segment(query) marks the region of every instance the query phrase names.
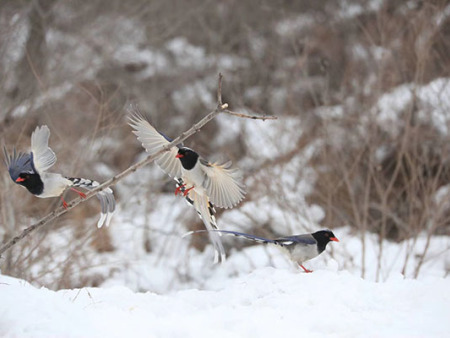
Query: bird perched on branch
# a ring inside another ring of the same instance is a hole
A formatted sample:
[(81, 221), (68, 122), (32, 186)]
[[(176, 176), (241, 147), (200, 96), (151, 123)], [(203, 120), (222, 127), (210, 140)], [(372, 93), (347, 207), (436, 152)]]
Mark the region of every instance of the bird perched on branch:
[[(92, 189), (100, 184), (93, 180), (81, 178), (66, 177), (60, 174), (47, 172), (56, 162), (56, 155), (48, 145), (50, 134), (49, 128), (45, 125), (36, 128), (31, 137), (31, 153), (17, 153), (15, 148), (11, 156), (4, 147), (5, 162), (12, 180), (16, 183), (26, 188), (29, 192), (38, 197), (43, 198), (55, 197), (60, 196), (64, 207), (67, 208), (67, 204), (62, 197), (62, 193), (69, 187), (83, 198), (87, 195), (73, 187), (79, 187), (87, 189)], [(97, 225), (100, 229), (105, 223), (108, 227), (115, 208), (115, 201), (113, 192), (109, 187), (101, 191), (95, 195), (99, 198), (101, 205), (101, 216)]]
[[(211, 231), (224, 234), (228, 234), (247, 239), (253, 241), (266, 244), (273, 244), (279, 247), (288, 255), (290, 259), (298, 264), (304, 271), (308, 273), (313, 271), (305, 268), (302, 264), (307, 261), (321, 254), (326, 248), (327, 244), (331, 241), (339, 242), (331, 230), (321, 230), (313, 233), (283, 237), (275, 239), (268, 239), (263, 237), (255, 236), (250, 234), (233, 231), (223, 230), (213, 230)], [(196, 233), (206, 232), (206, 230), (198, 230), (186, 233), (183, 237)]]
[[(162, 169), (176, 181), (175, 195), (182, 194), (186, 199), (196, 210), (208, 230), (218, 229), (214, 216), (215, 212), (214, 206), (225, 208), (231, 208), (238, 204), (244, 197), (245, 193), (239, 172), (235, 169), (230, 168), (231, 162), (224, 164), (211, 163), (199, 156), (197, 152), (180, 144), (161, 154), (154, 160)], [(138, 112), (134, 112), (130, 117), (130, 126), (134, 129), (134, 133), (150, 155), (156, 153), (169, 144), (172, 140), (158, 131)], [(210, 232), (210, 237), (215, 249), (214, 262), (225, 261), (225, 251), (218, 233)]]

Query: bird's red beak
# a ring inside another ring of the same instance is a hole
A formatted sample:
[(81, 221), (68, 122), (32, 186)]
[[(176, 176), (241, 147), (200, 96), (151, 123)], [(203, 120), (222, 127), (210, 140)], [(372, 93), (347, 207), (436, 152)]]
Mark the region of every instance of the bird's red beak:
[(330, 240), (332, 241), (339, 242), (339, 240), (335, 237), (331, 237)]
[(25, 181), (25, 179), (20, 177), (19, 177), (14, 181), (17, 183)]
[(181, 154), (177, 154), (176, 157), (177, 158), (181, 158), (185, 156)]

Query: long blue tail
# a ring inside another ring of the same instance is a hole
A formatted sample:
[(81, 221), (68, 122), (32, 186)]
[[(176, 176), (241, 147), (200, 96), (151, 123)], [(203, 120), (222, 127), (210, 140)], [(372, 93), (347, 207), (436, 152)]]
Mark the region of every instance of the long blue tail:
[(185, 237), (193, 234), (213, 231), (214, 232), (218, 232), (224, 234), (235, 235), (233, 236), (244, 238), (253, 241), (266, 244), (271, 243), (269, 244), (274, 244), (282, 246), (284, 246), (283, 244), (276, 240), (267, 239), (267, 238), (257, 236), (245, 233), (227, 230), (198, 230), (194, 231), (191, 231), (182, 236)]

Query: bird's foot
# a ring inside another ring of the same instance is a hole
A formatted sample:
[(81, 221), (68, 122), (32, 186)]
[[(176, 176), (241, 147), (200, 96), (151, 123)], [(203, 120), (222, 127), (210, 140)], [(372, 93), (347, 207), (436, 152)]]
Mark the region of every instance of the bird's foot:
[(312, 273), (313, 271), (314, 270), (310, 270), (304, 267), (303, 265), (299, 264), (299, 266), (303, 269), (305, 273)]
[(184, 193), (184, 189), (186, 185), (184, 184), (180, 185), (175, 189), (175, 196), (177, 196), (182, 190)]
[(189, 188), (185, 190), (184, 189), (183, 196), (185, 196), (186, 197), (190, 190), (191, 190), (195, 187), (193, 186)]
[(75, 192), (83, 199), (87, 198), (86, 197), (86, 194), (85, 194), (82, 192), (74, 188), (70, 188), (71, 190)]
[(64, 200), (62, 196), (61, 197), (62, 204), (65, 210), (66, 208), (67, 210), (68, 205), (66, 201)]

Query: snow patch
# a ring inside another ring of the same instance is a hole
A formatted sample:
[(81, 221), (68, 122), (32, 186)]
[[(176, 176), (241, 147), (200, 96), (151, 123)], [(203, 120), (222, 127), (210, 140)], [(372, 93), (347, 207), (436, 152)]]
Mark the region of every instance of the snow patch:
[(385, 283), (376, 283), (365, 281), (346, 272), (323, 271), (307, 274), (268, 267), (258, 269), (242, 277), (230, 278), (206, 290), (190, 289), (164, 295), (152, 293), (135, 293), (125, 287), (93, 288), (53, 291), (43, 288), (36, 288), (21, 280), (0, 275), (0, 335), (4, 337), (44, 337), (53, 336), (76, 337), (96, 337), (100, 336), (117, 337), (131, 336), (136, 337), (246, 337), (250, 336), (269, 337), (291, 335), (294, 327), (296, 336), (318, 337), (329, 336), (338, 337), (391, 336), (414, 336), (445, 337), (450, 327), (447, 323), (450, 315), (450, 279), (433, 278), (426, 281), (407, 280), (397, 277)]
[(418, 109), (417, 117), (422, 121), (430, 123), (440, 132), (444, 135), (448, 135), (450, 128), (450, 114), (447, 113), (450, 109), (450, 79), (446, 78), (439, 78), (423, 86), (416, 86), (412, 84), (407, 84), (397, 87), (390, 92), (381, 96), (376, 105), (374, 111), (377, 115), (378, 123), (392, 133), (397, 133), (399, 126), (398, 120), (401, 118), (401, 114), (413, 103), (414, 98), (418, 99), (416, 102)]

